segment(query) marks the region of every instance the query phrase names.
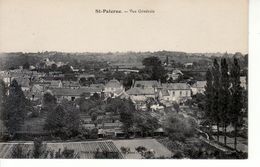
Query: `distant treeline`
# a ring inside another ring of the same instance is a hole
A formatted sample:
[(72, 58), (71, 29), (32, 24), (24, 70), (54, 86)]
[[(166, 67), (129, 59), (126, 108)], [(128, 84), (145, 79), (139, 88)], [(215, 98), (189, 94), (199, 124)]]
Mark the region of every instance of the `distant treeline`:
[[(93, 64), (93, 62), (101, 62), (105, 63), (101, 66), (106, 66), (106, 64), (133, 64), (137, 66), (141, 65), (142, 59), (153, 56), (158, 57), (162, 62), (166, 62), (166, 57), (168, 57), (168, 63), (175, 62), (184, 64), (185, 63), (201, 62), (202, 61), (206, 62), (211, 63), (213, 58), (225, 56), (225, 57), (230, 58), (234, 56), (234, 54), (216, 53), (187, 53), (183, 52), (161, 51), (157, 52), (118, 52), (110, 53), (112, 52), (104, 53), (91, 53), (87, 52), (83, 53), (75, 53), (53, 52), (49, 52), (27, 53), (18, 52), (12, 53), (0, 53), (0, 66), (1, 70), (4, 70), (13, 68), (17, 68), (24, 65), (25, 63), (29, 63), (31, 65), (35, 65), (45, 58), (48, 58), (56, 62), (67, 62), (72, 66), (85, 68), (84, 65), (89, 64)], [(236, 57), (241, 60), (239, 61), (244, 63), (244, 57), (246, 56), (239, 53), (235, 53)]]

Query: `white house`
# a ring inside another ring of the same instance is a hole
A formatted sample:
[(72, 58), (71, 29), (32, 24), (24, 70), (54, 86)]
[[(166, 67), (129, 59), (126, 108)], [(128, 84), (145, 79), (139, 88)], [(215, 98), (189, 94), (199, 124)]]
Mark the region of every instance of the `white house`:
[(118, 80), (114, 79), (110, 80), (107, 84), (106, 82), (104, 91), (106, 95), (106, 96), (111, 97), (117, 97), (124, 93), (125, 91), (125, 90), (123, 86)]
[(198, 93), (204, 94), (205, 90), (205, 87), (207, 82), (205, 81), (197, 81), (197, 82), (191, 85), (192, 94), (195, 95)]

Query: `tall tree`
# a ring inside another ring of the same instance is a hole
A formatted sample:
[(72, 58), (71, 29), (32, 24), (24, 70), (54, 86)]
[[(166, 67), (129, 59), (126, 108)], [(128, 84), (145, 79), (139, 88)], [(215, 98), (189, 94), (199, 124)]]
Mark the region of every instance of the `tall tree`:
[(46, 92), (43, 96), (43, 111), (49, 112), (48, 113), (53, 111), (57, 104), (57, 100), (56, 97), (49, 92)]
[(0, 135), (3, 134), (3, 133), (5, 129), (3, 122), (3, 116), (4, 104), (6, 100), (6, 96), (7, 90), (5, 84), (3, 80), (0, 80)]
[(152, 75), (150, 77), (151, 80), (162, 80), (160, 81), (165, 82), (166, 80), (166, 71), (162, 65), (161, 60), (157, 57), (152, 56), (152, 57), (145, 58), (142, 62), (145, 67), (145, 68), (142, 72)]
[(208, 123), (209, 122), (211, 124), (213, 120), (213, 116), (212, 112), (213, 113), (212, 109), (213, 103), (213, 78), (211, 70), (208, 69), (207, 73), (206, 74), (206, 79), (205, 94), (206, 98), (205, 105), (205, 117)]
[(231, 123), (234, 127), (235, 136), (234, 139), (234, 146), (236, 150), (237, 144), (237, 135), (239, 127), (242, 125), (243, 121), (243, 112), (242, 114), (243, 103), (242, 88), (240, 85), (240, 66), (237, 58), (235, 56), (234, 59), (233, 65), (231, 71), (231, 80), (232, 86), (231, 91), (232, 97), (230, 115), (230, 119)]
[(13, 80), (10, 85), (9, 90), (9, 94), (4, 105), (3, 117), (5, 125), (7, 129), (10, 134), (13, 134), (20, 129), (22, 123), (23, 123), (26, 113), (26, 104), (27, 102), (25, 97), (21, 88), (18, 84), (16, 80)]
[(73, 103), (71, 102), (66, 101), (68, 102), (63, 101), (61, 105), (58, 105), (54, 111), (48, 113), (47, 118), (45, 124), (45, 129), (49, 131), (52, 134), (58, 137), (60, 137), (64, 139), (77, 135), (80, 129), (80, 122), (79, 111)]
[(220, 76), (221, 76), (219, 64), (217, 60), (215, 59), (214, 58), (213, 69), (212, 67), (213, 84), (213, 95), (212, 112), (215, 124), (216, 123), (217, 126), (217, 139), (219, 142), (219, 128), (221, 120), (220, 119), (220, 109), (221, 111), (220, 105), (221, 107), (220, 100), (220, 96), (221, 98), (220, 91), (221, 87), (220, 82)]
[(220, 111), (221, 122), (223, 123), (224, 133), (224, 143), (226, 146), (226, 129), (229, 123), (229, 115), (231, 99), (230, 94), (230, 86), (229, 71), (227, 62), (225, 58), (224, 58), (222, 59), (221, 60), (221, 87), (220, 91), (221, 97), (220, 95), (221, 101), (221, 113)]

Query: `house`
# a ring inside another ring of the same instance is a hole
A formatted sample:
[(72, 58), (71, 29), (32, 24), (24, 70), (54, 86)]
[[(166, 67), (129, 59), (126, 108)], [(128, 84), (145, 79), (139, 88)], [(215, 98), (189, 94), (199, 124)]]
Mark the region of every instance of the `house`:
[(105, 93), (108, 97), (118, 97), (125, 92), (125, 90), (123, 86), (118, 80), (114, 79), (110, 80), (107, 84), (106, 82), (105, 87), (104, 91)]
[(246, 76), (241, 76), (240, 79), (240, 86), (243, 88), (247, 89), (247, 85)]
[(197, 82), (191, 85), (192, 94), (195, 95), (198, 93), (204, 94), (205, 90), (205, 87), (207, 82), (205, 81), (197, 81)]
[(25, 91), (29, 91), (30, 87), (30, 78), (28, 77), (20, 77), (16, 78), (12, 78), (13, 81), (15, 79), (17, 82), (19, 86), (21, 86), (22, 91), (27, 92)]
[(156, 95), (155, 88), (149, 87), (133, 87), (126, 91), (126, 92), (130, 97), (131, 100), (135, 102), (143, 102), (147, 100), (147, 98), (154, 98), (155, 100)]
[(49, 90), (54, 94), (52, 95), (55, 95), (56, 96), (58, 101), (60, 102), (64, 99), (66, 99), (70, 101), (74, 101), (79, 98), (80, 98), (81, 94), (86, 93), (92, 95), (95, 93), (101, 94), (102, 90), (102, 89), (99, 88), (87, 87), (82, 88), (84, 87), (76, 89), (66, 88), (54, 88)]
[(44, 92), (44, 86), (38, 84), (34, 84), (30, 89), (27, 94), (26, 92), (25, 95), (28, 99), (29, 99), (33, 101), (37, 100), (42, 99)]
[(62, 88), (62, 84), (61, 80), (51, 80), (47, 82), (49, 83), (48, 88)]
[(184, 64), (185, 68), (192, 67), (193, 65), (193, 63), (186, 63)]
[[(191, 90), (190, 86), (186, 83), (164, 83), (163, 82), (162, 87), (162, 88), (158, 91), (162, 93), (159, 93), (159, 95), (161, 94), (162, 96), (158, 98), (160, 99), (166, 100), (168, 101), (172, 101), (181, 102), (191, 98)], [(167, 91), (169, 94), (170, 95), (166, 94), (165, 93), (166, 97), (165, 99), (163, 91)]]
[(180, 70), (176, 69), (175, 68), (172, 72), (167, 74), (167, 80), (171, 80), (175, 81), (176, 80), (181, 76), (183, 76), (183, 74)]
[(66, 88), (76, 89), (80, 88), (80, 84), (78, 82), (72, 81), (63, 81), (62, 80), (61, 87)]

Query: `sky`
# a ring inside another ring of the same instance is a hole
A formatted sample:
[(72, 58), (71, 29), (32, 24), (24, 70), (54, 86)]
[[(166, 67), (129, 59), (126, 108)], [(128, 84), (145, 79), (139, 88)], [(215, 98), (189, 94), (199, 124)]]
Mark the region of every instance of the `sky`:
[[(192, 52), (226, 52), (233, 53), (237, 52), (248, 53), (248, 0), (130, 0), (34, 0), (0, 0), (0, 52), (31, 52), (52, 51), (75, 52), (96, 52), (157, 51), (162, 50)], [(154, 10), (156, 13), (138, 13), (106, 14), (95, 13), (95, 9), (127, 10), (131, 9), (136, 10)]]

